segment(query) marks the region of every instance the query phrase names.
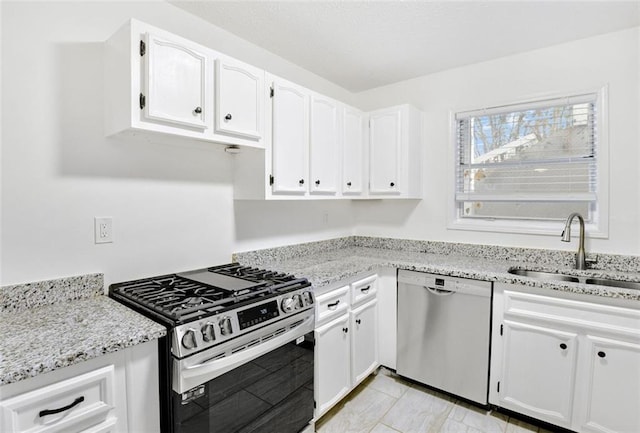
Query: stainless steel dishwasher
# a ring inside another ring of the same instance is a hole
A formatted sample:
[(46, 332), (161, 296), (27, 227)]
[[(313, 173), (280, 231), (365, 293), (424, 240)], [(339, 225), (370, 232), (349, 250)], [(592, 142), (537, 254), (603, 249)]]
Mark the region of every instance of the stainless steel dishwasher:
[(490, 333), (492, 284), (490, 282), (442, 276), (412, 271), (398, 270), (397, 373), (406, 377), (447, 392), (484, 405), (488, 404)]

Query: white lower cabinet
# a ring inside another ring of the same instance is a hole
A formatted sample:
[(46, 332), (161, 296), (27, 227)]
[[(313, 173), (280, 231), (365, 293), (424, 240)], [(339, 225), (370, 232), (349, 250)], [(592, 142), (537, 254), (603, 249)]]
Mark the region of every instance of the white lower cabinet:
[(499, 403), (502, 407), (537, 418), (542, 418), (560, 426), (569, 427), (571, 422), (572, 400), (576, 371), (577, 337), (575, 333), (562, 332), (551, 328), (536, 326), (525, 323), (504, 320), (503, 337), (503, 368)]
[(378, 367), (378, 323), (376, 274), (359, 280), (347, 285), (341, 285), (316, 297), (316, 314), (315, 381), (314, 385), (316, 406), (315, 419), (319, 418), (344, 397)]
[(95, 370), (59, 381), (43, 387), (3, 400), (1, 404), (3, 413), (2, 432), (25, 432), (29, 431), (54, 432), (60, 431), (69, 432), (84, 432), (89, 428), (104, 422), (116, 423), (119, 418), (126, 418), (126, 414), (121, 413), (121, 400), (116, 403), (117, 393), (123, 392), (116, 379), (116, 368), (122, 367), (110, 364)]
[(640, 344), (626, 341), (592, 335), (588, 335), (585, 339), (585, 375), (587, 379), (582, 385), (585, 389), (581, 393), (584, 397), (584, 404), (579, 418), (580, 422), (579, 429), (585, 432), (640, 432)]
[(377, 300), (374, 299), (366, 304), (355, 309), (350, 314), (350, 322), (352, 334), (351, 355), (351, 376), (353, 385), (358, 384), (375, 371), (379, 364), (378, 359), (377, 318), (378, 314), (377, 305)]
[(7, 433), (27, 432), (32, 433), (94, 433), (121, 432), (149, 433), (159, 431), (157, 349), (157, 342), (153, 341), (34, 377), (0, 387), (0, 431)]
[(378, 338), (379, 364), (394, 370), (396, 369), (397, 337), (397, 268), (378, 268), (377, 273), (378, 278), (376, 282), (377, 286), (378, 312)]
[(315, 389), (316, 397), (316, 412), (321, 415), (343, 398), (351, 390), (350, 371), (350, 341), (348, 333), (349, 329), (349, 315), (345, 314), (337, 319), (316, 329), (315, 367), (316, 371)]
[(494, 303), (490, 403), (520, 413), (578, 432), (635, 433), (640, 432), (640, 313), (637, 304), (620, 302), (616, 305), (606, 305), (582, 300), (557, 298), (531, 292), (531, 288), (521, 288), (514, 285), (496, 284), (494, 288)]

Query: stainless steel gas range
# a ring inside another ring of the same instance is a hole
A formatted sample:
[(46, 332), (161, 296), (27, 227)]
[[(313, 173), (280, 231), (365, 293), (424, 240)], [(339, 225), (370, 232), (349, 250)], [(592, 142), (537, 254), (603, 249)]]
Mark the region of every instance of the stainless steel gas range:
[(169, 332), (159, 343), (161, 418), (162, 433), (203, 433), (260, 432), (298, 433), (312, 422), (314, 408), (313, 387), (314, 355), (314, 298), (308, 280), (233, 263), (209, 268), (114, 284), (108, 289), (111, 297), (166, 326)]

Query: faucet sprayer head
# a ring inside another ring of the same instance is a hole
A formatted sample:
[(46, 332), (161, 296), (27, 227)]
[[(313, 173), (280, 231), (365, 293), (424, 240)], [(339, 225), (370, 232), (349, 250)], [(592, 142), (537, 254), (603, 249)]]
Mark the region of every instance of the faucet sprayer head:
[(570, 242), (571, 236), (571, 226), (572, 218), (571, 218), (567, 220), (564, 228), (561, 235), (561, 241), (564, 242)]

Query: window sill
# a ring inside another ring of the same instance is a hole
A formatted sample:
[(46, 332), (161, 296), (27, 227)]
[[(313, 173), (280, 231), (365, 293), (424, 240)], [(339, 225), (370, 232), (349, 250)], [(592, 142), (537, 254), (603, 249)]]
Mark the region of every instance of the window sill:
[[(486, 232), (491, 232), (517, 234), (525, 234), (555, 236), (560, 236), (564, 227), (564, 221), (553, 221), (553, 222), (496, 219), (470, 220), (459, 218), (448, 222), (447, 229), (452, 230), (460, 230)], [(589, 238), (593, 238), (608, 239), (608, 231), (600, 228), (597, 224), (587, 223), (585, 226), (585, 235)]]

